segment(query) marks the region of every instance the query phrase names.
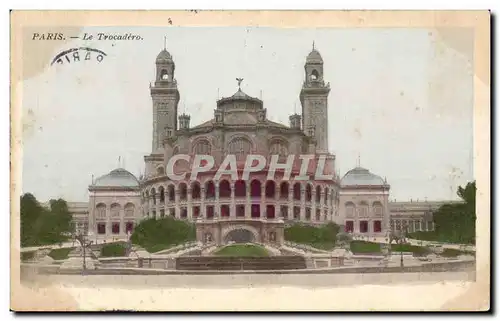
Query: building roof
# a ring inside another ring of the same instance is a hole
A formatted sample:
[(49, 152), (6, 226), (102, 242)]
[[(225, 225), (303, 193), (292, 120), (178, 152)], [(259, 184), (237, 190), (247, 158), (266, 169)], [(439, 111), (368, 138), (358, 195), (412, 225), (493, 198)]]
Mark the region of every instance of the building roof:
[(347, 172), (341, 180), (341, 186), (382, 186), (387, 185), (382, 178), (372, 173), (367, 169), (361, 167), (357, 167)]
[(96, 180), (93, 185), (95, 187), (135, 187), (139, 186), (139, 182), (137, 178), (132, 174), (126, 170), (122, 168), (118, 168), (113, 170), (109, 173), (98, 178)]
[(306, 59), (306, 63), (317, 63), (322, 64), (323, 62), (323, 60), (319, 52), (315, 49), (313, 49), (309, 54)]
[(168, 61), (172, 61), (172, 57), (170, 53), (165, 49), (163, 49), (158, 55), (156, 59), (156, 63), (166, 62)]
[[(225, 116), (224, 121), (224, 125), (256, 125), (258, 122), (257, 117), (250, 113), (246, 112), (233, 112)], [(203, 123), (193, 127), (194, 129), (201, 128), (208, 128), (212, 127), (215, 122), (215, 118), (210, 120)], [(266, 119), (263, 123), (271, 127), (284, 128), (288, 128), (286, 125), (268, 120)]]

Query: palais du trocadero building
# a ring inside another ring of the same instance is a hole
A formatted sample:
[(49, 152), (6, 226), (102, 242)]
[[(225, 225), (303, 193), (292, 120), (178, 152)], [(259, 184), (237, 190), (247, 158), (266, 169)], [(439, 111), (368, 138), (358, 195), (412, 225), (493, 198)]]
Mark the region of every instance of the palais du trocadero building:
[[(196, 222), (198, 241), (221, 244), (240, 240), (283, 243), (283, 226), (288, 223), (301, 222), (318, 225), (333, 222), (342, 226), (347, 231), (368, 236), (385, 236), (391, 228), (400, 229), (405, 224), (410, 231), (433, 229), (431, 213), (440, 204), (433, 202), (417, 202), (389, 203), (390, 187), (386, 180), (359, 166), (349, 171), (341, 179), (335, 168), (335, 156), (328, 152), (328, 97), (330, 89), (323, 73), (323, 58), (314, 47), (305, 60), (303, 85), (299, 95), (302, 107), (301, 114), (290, 115), (288, 125), (270, 121), (263, 101), (245, 94), (240, 88), (231, 96), (216, 100), (213, 119), (191, 127), (189, 114), (178, 114), (181, 86), (175, 79), (175, 61), (165, 48), (156, 57), (156, 80), (150, 87), (153, 109), (152, 153), (144, 157), (146, 171), (139, 179), (122, 167), (94, 180), (89, 187), (89, 203), (69, 203), (77, 229), (89, 229), (96, 238), (124, 237), (144, 218), (172, 216), (178, 219)], [(267, 180), (267, 166), (260, 172), (251, 173), (248, 180), (234, 180), (228, 175), (214, 181), (215, 171), (227, 154), (235, 155), (240, 170), (248, 154), (261, 154), (269, 161), (272, 155), (278, 155), (280, 162), (286, 162), (288, 155), (309, 154), (326, 157), (325, 174), (331, 174), (333, 179), (318, 179), (312, 174), (310, 180), (294, 181), (293, 177), (299, 173), (300, 159), (296, 158), (290, 179), (283, 179), (283, 172), (277, 171), (272, 180)], [(168, 160), (175, 154), (211, 154), (215, 160), (214, 171), (200, 173), (195, 180), (190, 180), (188, 163), (176, 163), (176, 171), (188, 173), (183, 181), (171, 181), (165, 171)]]

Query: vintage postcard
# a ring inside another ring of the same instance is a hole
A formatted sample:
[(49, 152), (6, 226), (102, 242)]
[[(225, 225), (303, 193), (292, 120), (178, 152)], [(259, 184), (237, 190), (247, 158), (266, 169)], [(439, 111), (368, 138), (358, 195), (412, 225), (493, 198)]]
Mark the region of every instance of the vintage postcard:
[(12, 177), (11, 309), (15, 311), (92, 311), (115, 310), (158, 311), (484, 311), (489, 309), (490, 257), (490, 15), (488, 11), (191, 11), (67, 11), (12, 11), (11, 16), (11, 166)]

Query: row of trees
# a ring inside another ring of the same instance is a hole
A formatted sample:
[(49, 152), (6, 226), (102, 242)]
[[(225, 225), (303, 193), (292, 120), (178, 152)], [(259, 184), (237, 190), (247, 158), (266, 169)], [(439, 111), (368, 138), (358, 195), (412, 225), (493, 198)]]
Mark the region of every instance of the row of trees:
[(466, 186), (458, 188), (457, 194), (463, 201), (463, 203), (451, 203), (442, 205), (438, 210), (433, 213), (433, 218), (436, 230), (428, 232), (419, 232), (410, 234), (410, 236), (418, 239), (445, 242), (453, 243), (470, 244), (475, 243), (476, 211), (476, 183), (474, 181), (468, 183)]
[(50, 208), (43, 207), (31, 193), (21, 195), (20, 204), (21, 246), (30, 246), (54, 244), (65, 241), (70, 237), (72, 230), (72, 217), (68, 209), (66, 201), (62, 199), (50, 200)]

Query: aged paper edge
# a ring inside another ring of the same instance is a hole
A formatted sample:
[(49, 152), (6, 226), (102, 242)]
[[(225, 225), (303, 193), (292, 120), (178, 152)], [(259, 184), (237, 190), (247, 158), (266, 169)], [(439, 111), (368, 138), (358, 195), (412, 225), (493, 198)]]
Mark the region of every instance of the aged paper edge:
[[(35, 299), (33, 291), (22, 287), (19, 280), (19, 204), (22, 164), (22, 65), (22, 28), (29, 26), (56, 26), (60, 27), (105, 26), (161, 26), (169, 28), (168, 19), (172, 21), (172, 26), (253, 26), (287, 28), (367, 28), (374, 27), (439, 28), (464, 27), (474, 29), (474, 170), (477, 183), (477, 211), (478, 215), (476, 228), (477, 240), (476, 282), (472, 283), (467, 289), (445, 304), (441, 309), (448, 310), (489, 310), (490, 258), (490, 73), (490, 13), (486, 11), (200, 11), (196, 12), (188, 11), (12, 11), (11, 17), (11, 194), (11, 310), (64, 310), (69, 311), (78, 309), (77, 298), (72, 298), (67, 302), (50, 300), (51, 293), (39, 294), (43, 302), (30, 306), (26, 298)], [(301, 300), (302, 295), (307, 295), (306, 289), (297, 289), (286, 300), (292, 300), (297, 310), (315, 310), (319, 309), (328, 310), (328, 297), (324, 296), (324, 302), (318, 302), (318, 307), (304, 305), (305, 300)], [(270, 296), (265, 307), (252, 305), (233, 307), (219, 307), (218, 310), (280, 310), (279, 301), (274, 297)], [(368, 305), (370, 301), (363, 293), (363, 289), (360, 285), (356, 294), (358, 300), (365, 301)], [(366, 305), (366, 310), (388, 310), (387, 306), (382, 307)], [(342, 289), (332, 289), (324, 292), (333, 294)], [(164, 307), (159, 301), (156, 308), (163, 311)], [(260, 295), (266, 298), (268, 291), (262, 291)], [(194, 300), (192, 310), (198, 310)], [(396, 305), (389, 310), (399, 310)], [(407, 300), (419, 300), (410, 296)], [(232, 290), (227, 289), (228, 296)]]

